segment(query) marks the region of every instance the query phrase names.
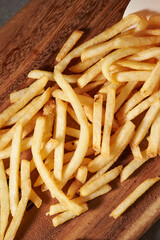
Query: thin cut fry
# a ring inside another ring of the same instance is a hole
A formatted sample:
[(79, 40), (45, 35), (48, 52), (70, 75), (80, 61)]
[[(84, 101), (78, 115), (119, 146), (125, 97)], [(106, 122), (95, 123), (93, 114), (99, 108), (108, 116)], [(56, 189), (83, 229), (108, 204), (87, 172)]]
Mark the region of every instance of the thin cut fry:
[(117, 167), (112, 170), (101, 175), (94, 180), (87, 184), (87, 182), (81, 187), (79, 191), (81, 196), (85, 196), (89, 195), (101, 187), (105, 184), (108, 183), (114, 179), (120, 174), (122, 167), (123, 166), (119, 166)]
[(22, 193), (22, 197), (18, 205), (17, 209), (13, 218), (7, 230), (6, 234), (4, 238), (4, 240), (9, 240), (14, 239), (15, 236), (22, 219), (23, 216), (27, 205), (27, 203), (29, 199), (31, 191), (31, 182), (29, 174), (30, 174), (30, 170), (29, 169), (30, 165), (28, 161), (24, 160), (23, 160), (21, 164), (21, 179)]
[(87, 151), (89, 143), (89, 132), (88, 123), (82, 107), (76, 95), (70, 85), (64, 80), (62, 75), (61, 74), (61, 73), (56, 70), (55, 71), (54, 76), (58, 84), (62, 89), (65, 93), (69, 99), (75, 112), (77, 117), (80, 124), (80, 136), (78, 145), (74, 154), (71, 160), (68, 165), (68, 166), (65, 170), (63, 177), (63, 184), (61, 185), (65, 184), (72, 175), (78, 168), (82, 162), (85, 155)]
[(66, 130), (66, 123), (67, 119), (66, 117), (67, 105), (62, 100), (58, 99), (56, 101), (56, 114), (55, 131), (55, 138), (58, 142), (58, 144), (55, 149), (54, 154), (54, 176), (57, 180), (61, 181), (62, 179), (62, 170), (63, 164), (64, 146)]
[(27, 104), (40, 90), (44, 88), (48, 81), (48, 78), (45, 76), (35, 82), (29, 87), (27, 92), (19, 99), (19, 101), (14, 103), (6, 109), (0, 114), (0, 128), (8, 121), (10, 117), (11, 117), (19, 110)]
[(19, 198), (19, 173), (20, 155), (21, 144), (22, 132), (22, 124), (18, 124), (13, 135), (12, 146), (11, 150), (10, 163), (10, 169), (9, 188), (9, 192), (10, 204), (11, 212), (12, 216), (14, 216), (16, 212), (17, 206), (18, 208)]
[(0, 194), (1, 212), (0, 216), (1, 220), (0, 231), (1, 239), (3, 239), (8, 223), (8, 220), (10, 212), (9, 195), (9, 193), (7, 181), (5, 172), (4, 165), (2, 160), (0, 160)]
[(130, 206), (143, 194), (155, 183), (160, 179), (159, 177), (155, 177), (155, 178), (148, 179), (146, 180), (137, 187), (125, 200), (118, 205), (116, 209), (114, 209), (112, 213), (109, 215), (112, 216), (115, 218), (119, 217), (125, 210), (126, 212), (126, 209)]
[(48, 171), (43, 163), (42, 158), (40, 154), (42, 137), (43, 137), (43, 133), (45, 126), (45, 119), (41, 117), (39, 119), (38, 117), (36, 124), (33, 137), (32, 152), (34, 161), (37, 169), (43, 181), (47, 187), (50, 191), (51, 195), (56, 197), (59, 202), (60, 202), (77, 215), (78, 215), (81, 213), (82, 209), (80, 206), (74, 203), (66, 197), (66, 196), (57, 186), (53, 178)]
[(93, 149), (97, 150), (95, 151), (100, 151), (101, 143), (101, 135), (102, 119), (102, 113), (103, 95), (101, 94), (96, 95), (94, 97), (93, 114)]
[[(48, 88), (39, 98), (38, 96), (38, 100), (37, 102), (34, 106), (34, 108), (30, 108), (23, 116), (20, 121), (23, 125), (23, 128), (32, 118), (43, 106), (49, 99), (50, 97), (50, 88)], [(0, 144), (0, 150), (1, 150), (6, 147), (9, 142), (11, 141), (14, 131), (16, 127), (16, 125), (14, 125), (3, 137), (3, 139), (1, 139)]]
[(80, 39), (84, 32), (82, 31), (77, 30), (73, 32), (68, 39), (64, 44), (59, 52), (56, 57), (56, 61), (60, 62), (67, 54), (73, 47), (78, 41)]
[(104, 127), (102, 140), (101, 155), (106, 158), (110, 156), (110, 138), (112, 127), (114, 117), (115, 107), (115, 90), (111, 88), (112, 89), (109, 89), (107, 96), (106, 109), (105, 114)]
[(147, 150), (147, 157), (148, 155), (151, 159), (152, 158), (157, 156), (158, 149), (160, 138), (160, 110), (157, 115), (152, 124), (149, 138), (149, 142)]

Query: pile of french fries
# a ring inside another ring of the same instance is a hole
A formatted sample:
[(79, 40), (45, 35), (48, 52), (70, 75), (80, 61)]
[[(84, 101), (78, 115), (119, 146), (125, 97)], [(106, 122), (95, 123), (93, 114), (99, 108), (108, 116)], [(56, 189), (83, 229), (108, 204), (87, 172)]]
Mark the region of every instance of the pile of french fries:
[[(51, 197), (58, 199), (58, 203), (51, 206), (47, 215), (57, 215), (52, 219), (55, 227), (79, 215), (88, 210), (87, 202), (101, 195), (108, 193), (112, 189), (109, 183), (120, 176), (120, 182), (124, 181), (144, 163), (160, 154), (160, 20), (160, 16), (153, 16), (148, 19), (133, 14), (126, 17), (119, 22), (90, 40), (74, 48), (83, 33), (82, 31), (74, 31), (56, 57), (57, 63), (53, 72), (38, 70), (32, 70), (27, 76), (36, 80), (29, 87), (10, 94), (11, 105), (0, 114), (0, 188), (1, 220), (0, 231), (1, 239), (9, 240), (14, 239), (29, 200), (38, 208), (42, 205), (42, 200), (35, 191), (35, 187), (41, 186), (42, 191), (50, 190)], [(114, 209), (110, 215), (116, 218), (120, 215), (155, 183), (160, 180), (158, 175), (154, 178), (147, 179), (143, 182), (122, 202)], [(118, 165), (118, 159), (129, 144), (134, 159), (126, 166)], [(31, 173), (35, 169), (39, 174), (35, 182), (31, 181)], [(77, 64), (67, 67), (73, 58), (80, 59)], [(27, 160), (23, 156), (27, 150), (30, 154)], [(70, 74), (63, 74), (66, 68)], [(114, 167), (116, 161), (118, 166)], [(70, 186), (65, 188), (66, 184)]]

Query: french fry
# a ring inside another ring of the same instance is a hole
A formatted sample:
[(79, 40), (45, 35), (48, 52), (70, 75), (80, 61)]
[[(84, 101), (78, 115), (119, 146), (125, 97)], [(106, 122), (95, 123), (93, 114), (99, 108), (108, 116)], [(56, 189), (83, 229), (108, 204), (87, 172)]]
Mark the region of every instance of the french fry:
[[(23, 116), (20, 121), (23, 125), (23, 128), (32, 118), (43, 106), (49, 99), (50, 97), (50, 88), (48, 88), (39, 98), (38, 96), (38, 100), (37, 102), (34, 106), (34, 107), (29, 109)], [(1, 150), (6, 147), (9, 142), (11, 141), (14, 131), (16, 127), (16, 123), (3, 137), (3, 138), (0, 142), (0, 150)], [(18, 125), (18, 122), (17, 123)]]
[(51, 195), (56, 197), (58, 201), (65, 205), (70, 210), (77, 215), (78, 215), (82, 212), (82, 208), (78, 205), (74, 203), (66, 197), (66, 196), (57, 186), (53, 178), (48, 171), (43, 163), (42, 158), (40, 154), (42, 137), (43, 137), (43, 133), (45, 126), (45, 119), (41, 117), (39, 119), (38, 117), (36, 124), (33, 137), (32, 152), (34, 161), (37, 169), (43, 181), (47, 187), (50, 191)]
[(126, 67), (137, 70), (145, 70), (149, 71), (154, 70), (152, 69), (156, 66), (155, 65), (154, 63), (149, 63), (136, 61), (126, 60), (119, 60), (115, 63), (118, 64), (121, 66)]
[[(10, 102), (13, 103), (19, 100), (21, 96), (22, 98), (23, 94), (25, 94), (27, 92), (28, 88), (24, 88), (24, 89), (19, 90), (15, 92), (12, 92), (10, 95)], [(44, 91), (46, 90), (42, 89), (37, 93), (36, 97), (37, 96), (44, 93)]]
[(146, 80), (149, 76), (150, 75), (150, 71), (122, 71), (124, 72), (119, 72), (112, 74), (112, 79), (114, 79), (114, 81), (121, 82), (140, 81), (146, 81)]
[(89, 181), (91, 182), (87, 184), (87, 182), (81, 187), (79, 191), (81, 196), (85, 196), (89, 195), (107, 183), (111, 182), (114, 179), (119, 175), (122, 169), (122, 166), (119, 166), (117, 167), (112, 170), (101, 175), (92, 181)]
[(114, 51), (105, 57), (103, 61), (102, 68), (102, 72), (106, 79), (111, 82), (117, 83), (116, 79), (112, 77), (109, 71), (110, 66), (116, 61), (120, 59), (133, 54), (141, 50), (139, 49), (141, 48), (133, 48), (129, 47), (131, 48), (119, 49)]
[(56, 113), (55, 130), (55, 138), (57, 139), (58, 143), (58, 144), (55, 149), (54, 154), (54, 176), (57, 180), (61, 181), (62, 179), (62, 170), (63, 164), (64, 146), (65, 137), (66, 127), (66, 121), (67, 121), (66, 117), (67, 105), (62, 100), (58, 99), (56, 99)]
[(14, 103), (6, 109), (0, 114), (0, 128), (8, 121), (10, 117), (11, 117), (19, 110), (27, 104), (40, 90), (44, 88), (48, 81), (48, 78), (45, 76), (38, 80), (31, 85), (30, 86), (28, 89), (28, 90), (19, 100), (19, 101)]
[[(122, 31), (126, 28), (138, 22), (139, 21), (139, 17), (137, 15), (133, 14), (130, 15), (123, 19), (119, 22), (111, 27), (112, 28), (106, 29), (106, 30), (90, 40), (82, 44), (78, 47), (72, 50), (61, 62), (56, 65), (57, 69), (61, 72), (63, 72), (72, 59), (80, 56), (83, 50), (87, 48), (96, 44), (101, 43), (108, 40), (112, 38)], [(84, 59), (83, 60), (84, 62)]]
[[(81, 204), (87, 202), (96, 198), (104, 194), (108, 193), (111, 189), (110, 185), (106, 184), (104, 185), (94, 192), (93, 193), (89, 195), (84, 197), (85, 196), (80, 196), (76, 198), (73, 199), (75, 200), (72, 200), (79, 204)], [(64, 212), (66, 209), (62, 204), (58, 203), (57, 204), (51, 205), (50, 208), (49, 212), (45, 214), (48, 215), (54, 215), (61, 212)]]
[(132, 56), (127, 57), (127, 60), (138, 61), (142, 61), (147, 60), (154, 57), (158, 56), (160, 52), (160, 48), (158, 47), (150, 47), (152, 48), (148, 48), (144, 49), (141, 51), (132, 55)]
[(131, 120), (133, 119), (144, 111), (152, 105), (156, 99), (160, 99), (160, 91), (153, 93), (152, 95), (140, 103), (126, 114), (126, 118), (127, 120)]
[(159, 181), (159, 177), (155, 177), (155, 178), (148, 179), (146, 180), (137, 187), (125, 200), (118, 205), (116, 209), (114, 209), (110, 215), (110, 216), (114, 216), (112, 217), (117, 218), (129, 207), (143, 194), (155, 183), (158, 181)]
[(110, 156), (110, 138), (112, 126), (114, 117), (115, 107), (115, 90), (111, 88), (112, 89), (109, 89), (107, 96), (106, 109), (105, 114), (104, 127), (102, 140), (101, 155), (106, 158)]
[(155, 101), (153, 105), (150, 107), (142, 121), (139, 126), (135, 133), (135, 134), (131, 142), (131, 144), (134, 148), (134, 146), (138, 146), (141, 142), (147, 133), (147, 132), (155, 118), (160, 108), (160, 101), (158, 100), (156, 101)]
[(22, 196), (17, 208), (17, 209), (13, 218), (9, 226), (5, 235), (4, 240), (9, 240), (14, 239), (15, 236), (22, 219), (23, 216), (30, 196), (31, 190), (30, 170), (29, 168), (30, 166), (29, 162), (25, 160), (23, 160), (21, 164), (21, 180), (22, 192)]
[(131, 92), (135, 87), (137, 83), (137, 81), (133, 81), (135, 82), (129, 82), (124, 86), (119, 94), (116, 98), (115, 103), (115, 111), (116, 113), (125, 101)]
[(145, 149), (142, 153), (142, 159), (140, 160), (136, 158), (135, 158), (128, 164), (123, 168), (120, 174), (120, 181), (122, 182), (124, 181), (134, 172), (147, 161), (149, 160), (149, 157), (147, 157), (146, 152), (146, 151)]
[(94, 97), (93, 114), (93, 149), (97, 150), (95, 151), (100, 151), (101, 143), (101, 135), (102, 119), (102, 115), (103, 99), (103, 95), (101, 94), (96, 95)]
[(132, 122), (128, 121), (121, 129), (115, 141), (111, 146), (110, 152), (110, 156), (107, 158), (102, 157), (102, 155), (99, 155), (91, 161), (88, 165), (88, 170), (91, 172), (95, 172), (107, 164), (111, 161), (113, 161), (115, 162), (126, 147), (129, 143), (132, 137), (134, 132), (135, 126)]
[(153, 93), (154, 89), (159, 81), (160, 75), (160, 61), (158, 61), (155, 67), (146, 81), (140, 90), (143, 93), (145, 93), (149, 95)]
[(7, 179), (6, 177), (4, 165), (2, 160), (0, 160), (0, 194), (1, 198), (0, 200), (1, 208), (1, 212), (0, 216), (1, 220), (0, 232), (1, 238), (2, 240), (4, 237), (4, 236), (8, 223), (9, 216), (10, 212), (9, 195), (8, 185), (7, 183)]
[(151, 159), (152, 158), (157, 156), (158, 149), (160, 138), (160, 110), (157, 115), (152, 124), (149, 138), (149, 143), (147, 149), (147, 157), (148, 155)]
[[(61, 99), (61, 100), (69, 102), (69, 98), (67, 98), (66, 93), (59, 89), (56, 89), (52, 94), (53, 97)], [(93, 99), (89, 96), (84, 96), (77, 94), (77, 96), (79, 100), (82, 105), (92, 105), (93, 103)]]
[(81, 130), (70, 127), (66, 127), (66, 135), (73, 136), (71, 137), (79, 138), (80, 131)]
[(10, 166), (10, 172), (9, 185), (9, 189), (10, 207), (12, 216), (14, 216), (16, 212), (17, 206), (18, 208), (19, 198), (19, 174), (20, 156), (21, 143), (22, 133), (22, 124), (18, 124), (13, 135), (12, 145), (11, 147)]
[(80, 39), (84, 32), (82, 31), (77, 30), (73, 32), (68, 39), (64, 44), (60, 50), (56, 57), (56, 61), (60, 62), (67, 54), (73, 47), (78, 41)]
[(80, 124), (80, 136), (78, 145), (75, 152), (64, 173), (63, 178), (63, 184), (61, 185), (65, 184), (72, 175), (78, 168), (83, 160), (84, 157), (87, 151), (89, 142), (89, 132), (88, 123), (82, 107), (76, 95), (68, 83), (64, 80), (62, 75), (61, 74), (61, 73), (56, 70), (55, 69), (54, 76), (58, 84), (66, 94), (70, 101), (74, 110), (75, 110), (76, 115)]
[[(56, 227), (61, 224), (67, 221), (76, 217), (76, 216), (77, 215), (72, 212), (68, 210), (66, 210), (66, 211), (60, 214), (53, 218), (52, 223), (53, 221), (53, 226)], [(86, 212), (88, 209), (88, 207), (86, 203), (85, 203), (81, 205), (82, 209), (82, 212), (80, 213)]]
[(102, 54), (87, 60), (79, 63), (69, 68), (70, 71), (74, 73), (79, 73), (83, 72), (93, 65), (97, 62), (103, 57), (106, 55), (103, 53)]

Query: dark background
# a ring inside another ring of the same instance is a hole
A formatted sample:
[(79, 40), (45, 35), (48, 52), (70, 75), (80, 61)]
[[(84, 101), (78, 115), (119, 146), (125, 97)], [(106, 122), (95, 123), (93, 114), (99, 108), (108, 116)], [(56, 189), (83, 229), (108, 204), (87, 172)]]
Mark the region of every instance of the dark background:
[[(1, 27), (10, 19), (22, 8), (30, 1), (28, 0), (0, 0), (0, 27)], [(159, 220), (139, 239), (141, 240), (160, 240), (160, 220)]]

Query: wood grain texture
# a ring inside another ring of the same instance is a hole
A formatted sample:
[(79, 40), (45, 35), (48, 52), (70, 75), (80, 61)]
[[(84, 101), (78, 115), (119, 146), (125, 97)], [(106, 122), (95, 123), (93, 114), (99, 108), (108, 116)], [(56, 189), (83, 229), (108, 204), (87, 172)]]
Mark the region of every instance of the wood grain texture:
[[(58, 51), (70, 34), (76, 29), (80, 29), (85, 31), (82, 41), (89, 39), (120, 20), (127, 5), (130, 0), (56, 0), (31, 0), (16, 16), (0, 29), (0, 105), (0, 112), (7, 106), (9, 93), (15, 90), (28, 86), (32, 81), (26, 77), (31, 69), (39, 68), (41, 69), (52, 70), (55, 63), (55, 57)], [(49, 208), (49, 204), (53, 203), (55, 200), (51, 198), (48, 192), (43, 194), (39, 193), (44, 201), (42, 206), (39, 210), (34, 207), (27, 211), (23, 220), (20, 228), (17, 233), (16, 239), (31, 240), (51, 240), (68, 239), (66, 240), (84, 239), (88, 240), (92, 239), (125, 240), (134, 240), (139, 238), (160, 216), (160, 184), (156, 183), (154, 186), (120, 217), (115, 220), (109, 216), (112, 210), (134, 189), (144, 180), (150, 177), (160, 176), (160, 160), (158, 157), (153, 160), (148, 161), (148, 163), (137, 171), (126, 181), (119, 186), (119, 181), (113, 181), (113, 191), (105, 195), (94, 200), (89, 203), (90, 211), (56, 228), (52, 227), (52, 218), (45, 215)], [(128, 149), (126, 150), (121, 157), (119, 161), (125, 164), (131, 159)]]

